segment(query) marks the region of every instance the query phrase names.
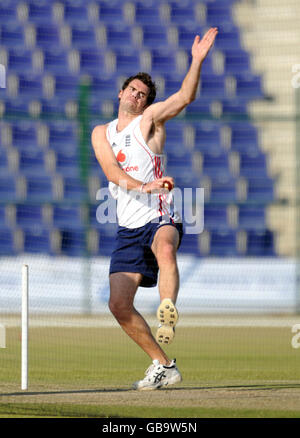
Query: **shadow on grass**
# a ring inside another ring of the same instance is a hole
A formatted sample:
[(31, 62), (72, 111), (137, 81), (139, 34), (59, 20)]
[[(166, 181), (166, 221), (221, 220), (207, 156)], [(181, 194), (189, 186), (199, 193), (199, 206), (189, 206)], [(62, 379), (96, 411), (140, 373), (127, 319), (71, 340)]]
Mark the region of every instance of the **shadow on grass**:
[[(195, 386), (167, 387), (159, 390), (166, 391), (180, 391), (219, 390), (237, 390), (241, 391), (245, 390), (249, 391), (254, 390), (271, 390), (292, 389), (296, 389), (300, 388), (300, 383), (281, 383), (275, 384), (262, 384), (240, 385)], [(35, 391), (28, 391), (26, 390), (18, 392), (2, 393), (1, 392), (0, 397), (15, 396), (45, 395), (49, 395), (74, 394), (86, 394), (91, 393), (95, 394), (108, 393), (136, 392), (136, 391), (130, 388), (103, 388), (99, 389), (81, 389), (75, 390)]]

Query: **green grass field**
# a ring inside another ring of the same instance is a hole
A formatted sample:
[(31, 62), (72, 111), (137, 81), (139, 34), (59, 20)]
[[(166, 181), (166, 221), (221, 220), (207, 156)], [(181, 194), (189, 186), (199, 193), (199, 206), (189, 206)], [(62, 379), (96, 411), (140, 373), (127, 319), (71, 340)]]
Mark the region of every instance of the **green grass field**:
[(249, 417), (253, 418), (300, 417), (300, 350), (291, 347), (291, 327), (220, 326), (188, 327), (178, 325), (175, 341), (166, 350), (171, 358), (175, 357), (184, 380), (181, 384), (164, 390), (141, 392), (131, 390), (131, 384), (142, 377), (150, 362), (147, 356), (117, 327), (31, 327), (29, 335), (29, 389), (23, 392), (20, 387), (21, 349), (20, 328), (7, 327), (7, 348), (0, 350), (0, 417), (91, 417), (204, 418)]

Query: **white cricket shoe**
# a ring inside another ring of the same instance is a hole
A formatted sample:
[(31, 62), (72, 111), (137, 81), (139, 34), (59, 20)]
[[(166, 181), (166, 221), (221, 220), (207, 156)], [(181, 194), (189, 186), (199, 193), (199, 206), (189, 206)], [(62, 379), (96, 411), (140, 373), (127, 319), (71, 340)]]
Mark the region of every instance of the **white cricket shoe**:
[(140, 390), (153, 390), (158, 389), (162, 387), (172, 385), (178, 383), (182, 381), (182, 377), (176, 365), (176, 359), (173, 359), (170, 365), (166, 366), (161, 364), (156, 358), (146, 371), (145, 373), (146, 377), (142, 380), (138, 381), (133, 384), (133, 389)]
[(173, 341), (175, 334), (175, 325), (177, 324), (179, 316), (176, 307), (171, 299), (167, 298), (162, 301), (157, 310), (156, 315), (160, 323), (156, 333), (156, 341), (161, 344), (169, 344)]

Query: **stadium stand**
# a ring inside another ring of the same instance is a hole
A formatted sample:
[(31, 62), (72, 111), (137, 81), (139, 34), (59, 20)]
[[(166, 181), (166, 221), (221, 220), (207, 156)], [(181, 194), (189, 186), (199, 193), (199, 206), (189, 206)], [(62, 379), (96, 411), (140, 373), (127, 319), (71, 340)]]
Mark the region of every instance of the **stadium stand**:
[[(110, 255), (114, 228), (113, 224), (100, 225), (95, 219), (96, 200), (90, 188), (97, 178), (100, 187), (106, 185), (105, 178), (92, 153), (89, 141), (84, 145), (90, 152), (89, 162), (83, 161), (80, 146), (80, 86), (82, 77), (90, 77), (90, 94), (85, 113), (96, 124), (116, 116), (118, 90), (125, 77), (139, 71), (148, 71), (159, 84), (159, 98), (165, 98), (179, 88), (190, 61), (190, 48), (196, 32), (202, 33), (209, 26), (219, 26), (220, 31), (214, 48), (205, 62), (197, 99), (175, 121), (167, 123), (167, 169), (174, 177), (178, 187), (205, 187), (205, 232), (203, 238), (187, 234), (179, 251), (198, 256), (276, 256), (273, 231), (269, 230), (266, 220), (266, 209), (275, 198), (274, 181), (268, 171), (268, 157), (260, 146), (259, 133), (248, 118), (247, 106), (250, 101), (264, 98), (263, 78), (252, 71), (250, 54), (241, 43), (241, 30), (235, 23), (232, 10), (236, 1), (204, 0), (129, 1), (109, 0), (60, 0), (56, 2), (43, 0), (3, 0), (0, 6), (0, 61), (7, 68), (7, 89), (0, 91), (1, 136), (0, 163), (0, 195), (1, 199), (0, 222), (1, 255), (24, 251), (75, 256), (87, 254)], [(12, 204), (16, 205), (16, 220), (14, 225), (7, 223), (5, 207)], [(236, 209), (235, 221), (229, 220), (233, 205)], [(81, 177), (82, 168), (87, 168), (87, 180)], [(82, 213), (83, 203), (88, 210), (87, 216)], [(49, 212), (47, 220), (44, 213), (46, 204)], [(23, 238), (18, 240), (15, 236), (21, 231)]]

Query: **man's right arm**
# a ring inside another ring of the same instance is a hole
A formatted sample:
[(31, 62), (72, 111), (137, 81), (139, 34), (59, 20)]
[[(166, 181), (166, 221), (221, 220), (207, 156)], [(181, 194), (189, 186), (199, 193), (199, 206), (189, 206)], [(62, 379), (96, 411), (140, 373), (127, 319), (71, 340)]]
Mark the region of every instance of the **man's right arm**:
[(142, 181), (137, 180), (133, 178), (121, 169), (118, 162), (106, 137), (106, 125), (98, 125), (93, 129), (91, 137), (93, 149), (94, 149), (95, 155), (108, 181), (112, 182), (128, 190), (134, 190), (138, 191), (142, 190), (147, 193), (153, 192), (164, 187), (164, 182), (169, 181), (174, 187), (174, 180), (170, 177), (161, 178), (146, 184)]

